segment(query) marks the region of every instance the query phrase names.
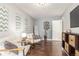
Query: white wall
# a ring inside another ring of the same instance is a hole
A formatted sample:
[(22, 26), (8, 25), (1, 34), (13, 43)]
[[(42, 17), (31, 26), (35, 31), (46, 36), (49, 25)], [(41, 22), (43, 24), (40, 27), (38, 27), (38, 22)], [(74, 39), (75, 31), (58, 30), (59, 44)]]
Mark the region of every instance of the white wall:
[(76, 4), (71, 4), (73, 5), (69, 7), (71, 8), (68, 8), (65, 12), (62, 17), (63, 23), (63, 30), (64, 32), (70, 29), (71, 31), (71, 32), (75, 33), (79, 33), (79, 27), (75, 28), (70, 28), (70, 12), (78, 5), (79, 5), (79, 4), (78, 4), (74, 3)]
[[(8, 24), (9, 22), (8, 27), (9, 28), (7, 32), (0, 32), (0, 40), (3, 38), (12, 36), (16, 36), (16, 37), (20, 36), (22, 32), (31, 33), (33, 32), (33, 28), (32, 30), (33, 26), (33, 19), (25, 13), (20, 10), (17, 8), (15, 8), (17, 7), (10, 4), (0, 4), (0, 6), (2, 6), (8, 9), (8, 19), (9, 17), (8, 22), (9, 20)], [(17, 33), (16, 28), (16, 15), (19, 15), (21, 18), (21, 25), (22, 23), (21, 27), (21, 31), (18, 31)]]

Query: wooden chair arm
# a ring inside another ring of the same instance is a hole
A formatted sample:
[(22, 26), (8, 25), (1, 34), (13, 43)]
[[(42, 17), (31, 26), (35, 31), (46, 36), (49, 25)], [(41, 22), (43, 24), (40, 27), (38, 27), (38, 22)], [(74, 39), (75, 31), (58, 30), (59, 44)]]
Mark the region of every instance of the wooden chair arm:
[(15, 50), (20, 51), (24, 49), (21, 48), (16, 48), (12, 49), (0, 49), (0, 51), (17, 51)]

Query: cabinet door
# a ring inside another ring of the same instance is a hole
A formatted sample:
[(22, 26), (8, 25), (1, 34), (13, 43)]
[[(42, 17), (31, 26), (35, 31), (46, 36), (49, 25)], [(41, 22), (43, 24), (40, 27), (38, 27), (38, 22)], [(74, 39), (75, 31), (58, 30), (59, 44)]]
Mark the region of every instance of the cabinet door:
[(77, 50), (75, 50), (75, 56), (79, 56), (79, 51)]
[(75, 47), (75, 35), (69, 35), (69, 44), (74, 47)]
[(65, 42), (65, 49), (68, 54), (69, 52), (69, 47), (68, 43)]

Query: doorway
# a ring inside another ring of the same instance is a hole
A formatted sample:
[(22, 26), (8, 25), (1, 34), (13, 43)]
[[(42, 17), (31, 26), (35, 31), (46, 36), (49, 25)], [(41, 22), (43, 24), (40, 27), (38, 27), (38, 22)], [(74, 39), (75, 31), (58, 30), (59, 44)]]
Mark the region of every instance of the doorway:
[(52, 23), (52, 40), (58, 41), (62, 41), (62, 20), (53, 20)]

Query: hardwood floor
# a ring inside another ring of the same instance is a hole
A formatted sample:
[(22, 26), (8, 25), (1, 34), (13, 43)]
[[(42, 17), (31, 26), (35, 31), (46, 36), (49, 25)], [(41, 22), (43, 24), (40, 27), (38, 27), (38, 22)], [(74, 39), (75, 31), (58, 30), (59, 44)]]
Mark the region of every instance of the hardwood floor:
[(40, 41), (42, 42), (39, 42), (39, 46), (37, 43), (35, 46), (35, 47), (30, 49), (28, 54), (26, 55), (31, 56), (61, 56), (66, 54), (62, 53), (62, 48), (61, 43), (63, 42), (55, 41), (47, 41), (45, 44), (44, 41)]

